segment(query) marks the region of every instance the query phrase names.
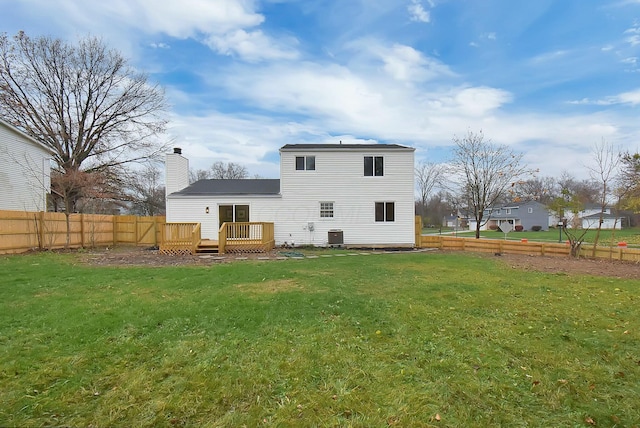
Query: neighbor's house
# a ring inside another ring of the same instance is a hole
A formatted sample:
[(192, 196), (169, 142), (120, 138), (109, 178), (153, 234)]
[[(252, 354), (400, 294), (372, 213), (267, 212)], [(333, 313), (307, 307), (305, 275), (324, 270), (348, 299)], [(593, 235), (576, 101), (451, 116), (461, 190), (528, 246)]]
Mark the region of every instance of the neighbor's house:
[(280, 148), (280, 179), (202, 180), (188, 185), (188, 161), (178, 148), (166, 157), (166, 179), (167, 205), (166, 218), (168, 223), (201, 223), (201, 238), (217, 240), (220, 226), (225, 222), (268, 222), (274, 224), (275, 244), (326, 246), (330, 244), (342, 244), (346, 246), (365, 246), (410, 247), (414, 245), (414, 149), (400, 145), (370, 144), (363, 145), (345, 144), (289, 144)]
[[(600, 218), (600, 213), (602, 209), (599, 204), (586, 204), (585, 207), (576, 214), (572, 213), (566, 213), (565, 217), (566, 221), (566, 227), (570, 228), (597, 229)], [(612, 207), (606, 206), (602, 214), (602, 224), (601, 229), (620, 229), (629, 222), (628, 217), (619, 213), (615, 215), (615, 211)], [(554, 213), (550, 215), (549, 224), (555, 226), (559, 223), (558, 215)]]
[(50, 162), (53, 153), (50, 149), (0, 118), (0, 210), (39, 211), (46, 211), (47, 205), (47, 196), (50, 191)]
[[(481, 228), (481, 230), (490, 230), (498, 228), (503, 224), (508, 223), (515, 229), (516, 226), (522, 226), (524, 230), (532, 230), (532, 226), (540, 226), (540, 230), (548, 230), (549, 218), (549, 212), (546, 206), (536, 201), (527, 201), (523, 202), (513, 203), (494, 208), (489, 208), (485, 210), (483, 220), (487, 222)], [(476, 221), (472, 217), (469, 221), (469, 230), (476, 230)]]
[(619, 215), (615, 215), (612, 208), (607, 206), (603, 212), (601, 206), (594, 204), (588, 204), (578, 214), (581, 220), (582, 228), (585, 229), (597, 229), (600, 218), (600, 214), (602, 210), (602, 222), (601, 229), (621, 229), (624, 217)]

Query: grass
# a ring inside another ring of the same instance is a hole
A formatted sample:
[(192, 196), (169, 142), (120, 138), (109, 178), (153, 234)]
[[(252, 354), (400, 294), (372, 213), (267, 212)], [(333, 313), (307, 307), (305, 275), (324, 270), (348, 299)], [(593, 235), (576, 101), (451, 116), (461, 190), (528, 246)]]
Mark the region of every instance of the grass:
[[(620, 241), (624, 241), (632, 245), (640, 245), (640, 228), (627, 228), (620, 230), (601, 230), (599, 241), (601, 245), (609, 245), (613, 242), (614, 247)], [(550, 230), (537, 232), (529, 231), (516, 232), (516, 231), (509, 232), (506, 237), (509, 240), (519, 240), (524, 238), (531, 241), (552, 242), (558, 242), (560, 237), (558, 229), (551, 229)], [(505, 239), (505, 233), (498, 231), (481, 231), (481, 237), (489, 239)], [(585, 235), (585, 242), (593, 242), (596, 234), (596, 230), (588, 230)], [(474, 237), (475, 231), (464, 230), (455, 232), (457, 236)], [(440, 234), (438, 229), (423, 229), (423, 234)], [(454, 231), (442, 229), (442, 232), (451, 235)], [(566, 235), (563, 231), (562, 236), (563, 242), (567, 239)]]
[(637, 281), (517, 271), (495, 259), (471, 254), (395, 254), (224, 264), (207, 267), (119, 268), (91, 267), (80, 264), (73, 254), (46, 254), (0, 257), (0, 389), (0, 426), (347, 426), (359, 427), (408, 426), (591, 426), (633, 426), (640, 421), (640, 329), (640, 285)]

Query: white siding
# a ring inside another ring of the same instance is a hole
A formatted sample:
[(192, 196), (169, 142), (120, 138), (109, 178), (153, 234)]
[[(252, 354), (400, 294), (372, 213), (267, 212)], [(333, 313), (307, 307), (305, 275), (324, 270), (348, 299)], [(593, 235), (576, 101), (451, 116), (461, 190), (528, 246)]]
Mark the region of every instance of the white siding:
[(165, 161), (166, 187), (165, 185), (165, 196), (167, 196), (174, 192), (180, 191), (189, 185), (189, 161), (180, 154), (174, 153), (166, 154)]
[[(293, 242), (297, 245), (311, 244), (319, 246), (327, 245), (328, 231), (335, 228), (343, 231), (345, 245), (359, 245), (412, 246), (414, 242), (414, 155), (411, 149), (392, 150), (388, 149), (374, 150), (337, 149), (331, 150), (281, 151), (281, 181), (282, 207), (276, 211), (275, 226), (276, 242)], [(375, 202), (395, 202), (395, 222), (375, 222)], [(364, 176), (364, 156), (382, 156), (384, 160), (384, 176)], [(315, 155), (315, 171), (295, 171), (295, 156)], [(334, 202), (334, 219), (320, 218), (320, 202)], [(309, 231), (309, 223), (313, 223), (313, 231)]]
[(32, 211), (41, 211), (46, 210), (46, 201), (47, 195), (50, 191), (50, 161), (51, 155), (46, 148), (0, 120), (0, 209), (5, 210)]
[[(345, 245), (356, 246), (414, 246), (414, 152), (410, 148), (369, 150), (357, 149), (326, 149), (302, 151), (281, 150), (281, 166), (280, 195), (205, 197), (174, 195), (167, 198), (167, 222), (201, 222), (202, 237), (206, 239), (218, 239), (218, 205), (249, 205), (250, 221), (274, 223), (276, 245), (281, 245), (285, 242), (301, 245), (327, 246), (329, 230), (338, 229), (343, 231)], [(382, 156), (384, 160), (384, 176), (364, 176), (364, 156)], [(375, 202), (393, 202), (395, 206), (395, 220), (391, 222), (375, 222)], [(315, 171), (295, 171), (295, 156), (315, 155)], [(320, 218), (320, 202), (334, 202), (334, 218)]]
[[(249, 205), (249, 219), (253, 222), (272, 222), (280, 205), (281, 198), (277, 196), (267, 197), (250, 196), (238, 197), (202, 197), (174, 196), (167, 199), (166, 221), (170, 223), (174, 222), (197, 223), (201, 223), (201, 238), (218, 240), (219, 220), (219, 212), (218, 207), (221, 205)], [(206, 213), (206, 207), (209, 207), (209, 213)]]

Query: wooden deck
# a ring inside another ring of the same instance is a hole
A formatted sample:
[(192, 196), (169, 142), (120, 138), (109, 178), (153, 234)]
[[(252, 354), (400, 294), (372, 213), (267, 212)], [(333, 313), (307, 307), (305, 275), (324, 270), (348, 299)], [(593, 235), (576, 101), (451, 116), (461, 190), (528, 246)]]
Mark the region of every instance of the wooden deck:
[(168, 223), (163, 226), (161, 235), (160, 252), (166, 254), (199, 254), (250, 253), (265, 252), (275, 248), (274, 231), (274, 223), (250, 222), (243, 222), (239, 223), (223, 223), (218, 232), (219, 240), (201, 239), (201, 223)]

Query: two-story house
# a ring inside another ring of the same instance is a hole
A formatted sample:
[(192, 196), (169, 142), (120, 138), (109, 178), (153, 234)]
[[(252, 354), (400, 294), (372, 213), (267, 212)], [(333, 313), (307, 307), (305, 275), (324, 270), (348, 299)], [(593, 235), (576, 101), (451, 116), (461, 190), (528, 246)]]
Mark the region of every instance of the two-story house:
[(584, 208), (577, 214), (581, 220), (582, 229), (597, 229), (600, 222), (602, 220), (601, 229), (621, 229), (625, 217), (617, 214), (613, 208), (607, 205), (603, 210), (601, 206), (597, 204), (586, 204)]
[[(548, 230), (549, 220), (549, 212), (546, 206), (536, 201), (524, 201), (493, 208), (485, 209), (483, 221), (487, 220), (481, 230), (489, 230), (498, 228), (505, 223), (509, 223), (514, 230), (516, 226), (522, 226), (523, 230), (532, 230), (532, 226), (540, 226), (540, 230)], [(470, 230), (475, 230), (476, 221), (471, 218), (469, 226)]]
[(50, 182), (52, 150), (0, 118), (0, 210), (30, 211), (47, 211), (47, 196), (50, 191)]
[(201, 180), (188, 186), (188, 161), (178, 149), (166, 156), (167, 223), (187, 222), (200, 223), (202, 239), (217, 239), (219, 227), (225, 222), (273, 222), (276, 244), (324, 246), (337, 243), (347, 246), (396, 247), (410, 247), (414, 245), (414, 148), (392, 144), (287, 144), (280, 149), (280, 179)]

